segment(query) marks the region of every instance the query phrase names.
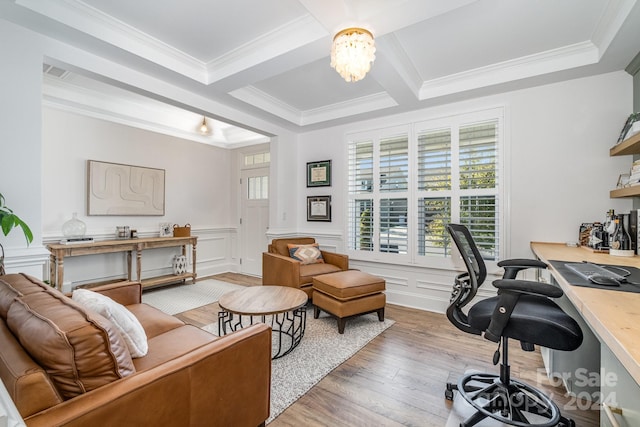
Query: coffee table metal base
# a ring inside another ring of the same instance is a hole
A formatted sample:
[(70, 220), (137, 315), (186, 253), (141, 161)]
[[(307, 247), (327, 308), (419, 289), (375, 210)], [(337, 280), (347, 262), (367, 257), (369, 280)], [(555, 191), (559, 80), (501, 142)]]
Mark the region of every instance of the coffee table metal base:
[(223, 310), (218, 313), (218, 332), (219, 336), (247, 327), (256, 323), (265, 323), (270, 325), (272, 329), (272, 359), (277, 359), (288, 354), (298, 346), (304, 335), (306, 324), (306, 307), (303, 306), (291, 311), (268, 315), (252, 315), (231, 313)]

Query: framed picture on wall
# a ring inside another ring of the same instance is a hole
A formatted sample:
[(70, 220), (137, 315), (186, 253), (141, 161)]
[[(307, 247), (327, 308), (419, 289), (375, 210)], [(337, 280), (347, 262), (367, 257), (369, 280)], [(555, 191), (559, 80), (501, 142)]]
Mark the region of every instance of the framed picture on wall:
[(331, 196), (307, 196), (307, 221), (322, 221), (331, 222)]
[(325, 161), (309, 162), (307, 164), (307, 187), (314, 187), (331, 186), (331, 160), (323, 160)]
[(120, 216), (163, 216), (165, 212), (165, 170), (161, 169), (91, 160), (87, 160), (87, 214), (91, 216), (103, 215)]

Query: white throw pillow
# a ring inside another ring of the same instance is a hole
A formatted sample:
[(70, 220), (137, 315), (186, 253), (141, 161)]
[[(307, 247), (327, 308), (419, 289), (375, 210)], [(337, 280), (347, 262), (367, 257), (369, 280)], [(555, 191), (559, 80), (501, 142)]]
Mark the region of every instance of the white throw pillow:
[(98, 313), (106, 318), (113, 323), (116, 328), (121, 334), (129, 349), (131, 357), (135, 358), (145, 356), (148, 351), (148, 344), (146, 334), (143, 327), (135, 316), (125, 307), (105, 295), (85, 289), (75, 289), (72, 294), (72, 299), (84, 307)]

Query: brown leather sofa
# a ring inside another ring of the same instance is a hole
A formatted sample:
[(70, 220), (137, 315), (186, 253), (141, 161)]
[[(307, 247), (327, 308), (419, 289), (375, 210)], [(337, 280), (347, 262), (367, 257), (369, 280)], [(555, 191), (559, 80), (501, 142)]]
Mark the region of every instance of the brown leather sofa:
[(273, 285), (288, 286), (301, 289), (306, 292), (310, 299), (312, 296), (313, 290), (312, 286), (313, 282), (313, 277), (325, 274), (332, 273), (349, 269), (349, 260), (347, 255), (339, 254), (327, 251), (321, 251), (325, 263), (320, 263), (303, 265), (298, 261), (290, 257), (288, 248), (288, 244), (314, 244), (316, 239), (309, 237), (302, 238), (295, 238), (273, 239), (271, 243), (268, 247), (268, 252), (263, 252), (262, 275), (262, 281), (263, 285)]
[(92, 288), (125, 306), (141, 323), (147, 336), (149, 350), (145, 356), (132, 359), (122, 337), (109, 320), (79, 305), (75, 301), (36, 279), (23, 274), (0, 275), (0, 376), (16, 407), (28, 426), (146, 426), (154, 425), (181, 426), (263, 426), (270, 409), (271, 347), (271, 328), (261, 323), (219, 338), (141, 302), (141, 284), (134, 282), (124, 282)]

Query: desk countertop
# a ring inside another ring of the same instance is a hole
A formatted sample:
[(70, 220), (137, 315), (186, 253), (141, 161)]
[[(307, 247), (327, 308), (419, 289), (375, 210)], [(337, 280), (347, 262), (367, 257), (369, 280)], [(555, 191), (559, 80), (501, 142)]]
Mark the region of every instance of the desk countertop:
[[(634, 293), (573, 286), (550, 265), (550, 269), (554, 277), (566, 295), (592, 329), (599, 337), (602, 343), (608, 346), (638, 384), (640, 384), (640, 293)], [(630, 266), (640, 268), (640, 256), (630, 257), (617, 257), (602, 253), (595, 253), (585, 247), (569, 247), (564, 244), (532, 242), (531, 249), (538, 258), (547, 263), (552, 260), (557, 260), (575, 262), (587, 261), (599, 264)]]

